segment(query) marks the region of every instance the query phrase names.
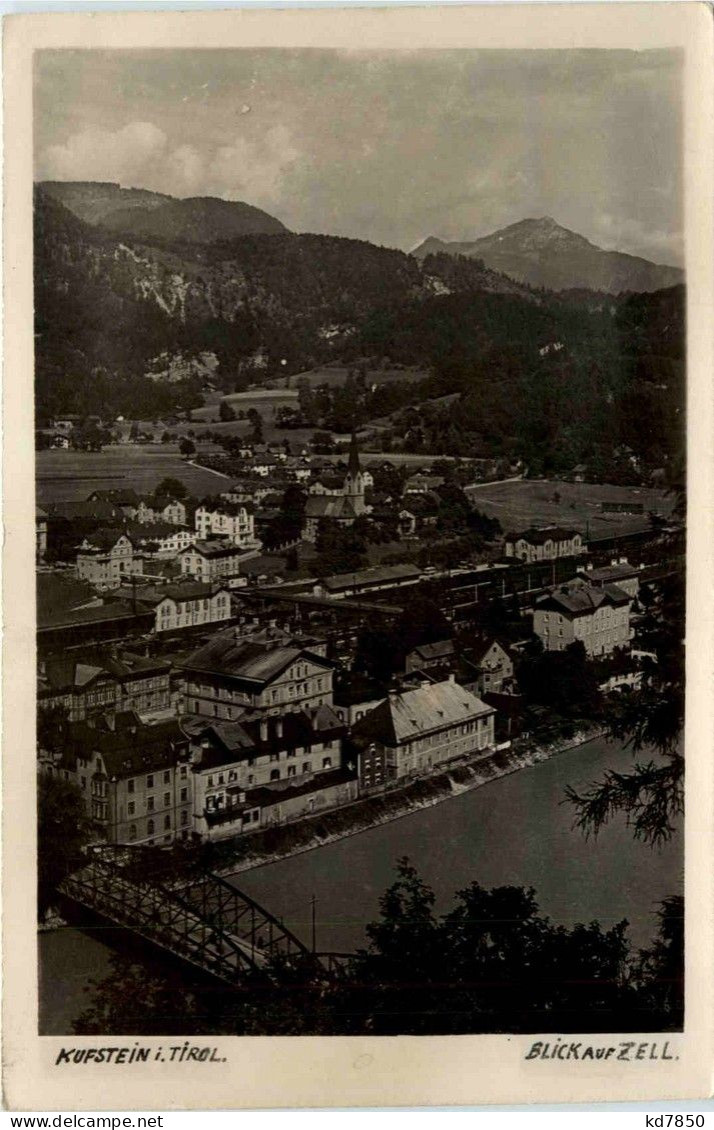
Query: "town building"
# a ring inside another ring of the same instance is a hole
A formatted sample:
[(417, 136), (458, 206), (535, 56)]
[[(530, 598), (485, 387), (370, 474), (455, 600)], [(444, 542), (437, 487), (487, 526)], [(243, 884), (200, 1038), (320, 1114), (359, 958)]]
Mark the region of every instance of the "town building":
[(333, 693), (333, 708), (340, 721), (350, 726), (359, 720), (386, 699), (388, 693), (387, 688), (378, 682), (360, 673), (346, 672), (337, 679)]
[(489, 693), (509, 693), (515, 688), (514, 661), (507, 647), (498, 640), (493, 638), (486, 640), (462, 658), (462, 668), (469, 682), (460, 681), (479, 697)]
[(191, 824), (191, 807), (188, 759), (189, 741), (176, 719), (144, 724), (135, 712), (99, 716), (90, 722), (78, 722), (71, 727), (68, 745), (54, 767), (50, 756), (45, 757), (44, 771), (59, 773), (77, 784), (83, 795), (87, 814), (93, 821), (101, 838), (112, 844), (166, 845), (189, 837)]
[(174, 584), (135, 587), (134, 595), (137, 603), (153, 610), (155, 617), (155, 630), (157, 634), (206, 624), (217, 623), (230, 619), (232, 614), (231, 597), (228, 588), (221, 584), (185, 581), (180, 581)]
[(205, 541), (199, 540), (181, 552), (178, 558), (182, 575), (190, 576), (198, 580), (209, 583), (222, 580), (239, 578), (241, 562), (246, 558), (246, 551), (236, 546), (233, 542), (226, 540)]
[(195, 542), (198, 536), (196, 532), (186, 527), (167, 522), (138, 522), (130, 524), (127, 528), (127, 533), (137, 551), (143, 554), (161, 557), (170, 557), (175, 556)]
[(179, 499), (165, 497), (167, 498), (155, 498), (147, 500), (141, 499), (136, 512), (136, 522), (141, 524), (154, 523), (165, 523), (185, 527), (187, 523), (188, 513), (186, 503)]
[(183, 673), (182, 699), (184, 713), (225, 720), (238, 719), (248, 711), (259, 710), (274, 714), (324, 705), (332, 705), (334, 663), (298, 642), (245, 637), (233, 628), (217, 633), (209, 642), (186, 658), (181, 665)]
[(477, 754), (487, 755), (493, 748), (495, 710), (450, 678), (445, 681), (434, 683), (429, 682), (419, 688), (402, 692), (391, 691), (388, 698), (353, 725), (351, 740), (357, 752), (360, 790), (379, 788), (412, 777), (423, 775), (467, 759)]
[(119, 509), (127, 520), (134, 520), (140, 504), (140, 499), (137, 493), (131, 488), (112, 488), (114, 489), (95, 490), (88, 496), (87, 501), (92, 502), (107, 502)]
[(261, 544), (256, 540), (254, 526), (254, 517), (252, 505), (246, 502), (236, 502), (224, 501), (219, 503), (213, 502), (204, 502), (195, 510), (195, 528), (199, 538), (204, 540), (210, 537), (220, 537), (243, 549), (257, 549)]
[(600, 588), (609, 584), (615, 584), (634, 599), (638, 597), (640, 570), (637, 566), (630, 565), (627, 558), (622, 557), (618, 560), (613, 560), (610, 565), (597, 568), (588, 566), (578, 574), (590, 584)]
[(445, 480), (442, 476), (427, 474), (420, 474), (418, 473), (411, 476), (404, 482), (404, 495), (422, 495), (433, 491), (444, 485)]
[(453, 667), (455, 659), (455, 645), (453, 639), (447, 639), (420, 645), (408, 653), (405, 658), (405, 673), (410, 674), (417, 671), (427, 673), (432, 676), (442, 673), (446, 674)]
[(531, 528), (519, 533), (506, 535), (504, 545), (505, 557), (514, 557), (528, 563), (545, 560), (554, 560), (562, 557), (577, 556), (587, 551), (587, 547), (580, 532), (573, 529), (554, 526), (543, 528)]
[(108, 528), (101, 528), (85, 536), (77, 549), (76, 566), (78, 577), (95, 586), (101, 586), (105, 588), (117, 588), (125, 577), (141, 573), (144, 561), (136, 555), (132, 540), (123, 530)]
[(435, 496), (430, 493), (414, 493), (401, 502), (398, 514), (399, 529), (402, 536), (413, 536), (419, 533), (424, 529), (435, 526), (439, 516), (439, 504)]
[(581, 579), (575, 579), (550, 591), (536, 600), (533, 619), (533, 631), (541, 639), (546, 650), (563, 650), (576, 641), (582, 642), (588, 655), (595, 656), (609, 655), (615, 648), (628, 648), (631, 639), (630, 620), (631, 596), (617, 585), (607, 583), (598, 588)]
[(126, 651), (85, 656), (81, 659), (65, 654), (52, 656), (41, 662), (38, 677), (37, 701), (39, 710), (60, 706), (65, 709), (70, 721), (81, 721), (101, 713), (135, 711), (140, 714), (165, 711), (171, 707), (171, 662), (163, 657), (145, 657)]
[(300, 710), (277, 716), (249, 715), (237, 722), (218, 722), (198, 728), (193, 723), (190, 751), (193, 804), (193, 831), (203, 839), (218, 839), (304, 816), (355, 799), (357, 794), (356, 772), (343, 767), (341, 745), (346, 729), (328, 705), (307, 710)]
[(421, 570), (416, 566), (405, 564), (395, 564), (355, 571), (351, 573), (339, 574), (325, 578), (313, 587), (313, 591), (316, 596), (330, 596), (334, 598), (344, 598), (396, 587), (402, 587), (417, 584), (421, 578)]

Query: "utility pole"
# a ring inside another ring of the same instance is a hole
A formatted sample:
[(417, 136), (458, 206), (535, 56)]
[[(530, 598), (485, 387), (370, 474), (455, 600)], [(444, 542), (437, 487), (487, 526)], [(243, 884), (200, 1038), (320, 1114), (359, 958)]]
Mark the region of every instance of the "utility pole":
[(313, 955), (316, 951), (316, 897), (314, 892), (311, 897), (311, 946)]

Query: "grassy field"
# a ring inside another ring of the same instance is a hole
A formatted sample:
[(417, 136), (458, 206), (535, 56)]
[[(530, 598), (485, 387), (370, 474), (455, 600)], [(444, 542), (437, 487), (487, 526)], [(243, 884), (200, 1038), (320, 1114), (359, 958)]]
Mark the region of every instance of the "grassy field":
[(218, 493), (226, 487), (227, 479), (208, 470), (188, 463), (174, 450), (161, 445), (112, 445), (97, 453), (62, 450), (40, 451), (36, 453), (36, 486), (38, 503), (86, 499), (94, 490), (132, 488), (141, 495), (151, 492), (165, 477), (174, 477), (183, 482), (191, 493), (199, 497)]
[[(648, 511), (654, 511), (664, 516), (670, 516), (675, 500), (660, 490), (602, 484), (573, 483), (557, 481), (511, 481), (507, 482), (478, 484), (466, 490), (474, 506), (488, 515), (499, 519), (504, 532), (516, 532), (532, 524), (541, 525), (556, 524), (575, 528), (585, 533), (588, 529), (591, 537), (605, 537), (611, 534), (639, 531), (648, 527)], [(643, 505), (643, 515), (603, 513), (601, 503), (606, 502), (629, 502)]]
[[(288, 389), (296, 389), (299, 381), (306, 380), (311, 387), (315, 387), (325, 384), (331, 387), (338, 387), (346, 382), (350, 369), (342, 366), (323, 366), (284, 378)], [(368, 385), (382, 385), (402, 381), (414, 382), (425, 379), (428, 375), (426, 371), (419, 369), (397, 369), (387, 370), (375, 369), (366, 371), (366, 381)]]

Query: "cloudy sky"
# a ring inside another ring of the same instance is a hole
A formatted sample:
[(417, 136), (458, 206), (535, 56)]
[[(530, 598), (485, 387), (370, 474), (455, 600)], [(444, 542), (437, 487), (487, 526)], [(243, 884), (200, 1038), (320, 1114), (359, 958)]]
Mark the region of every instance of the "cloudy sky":
[(429, 234), (453, 240), (474, 238), (526, 217), (548, 215), (601, 245), (671, 263), (682, 262), (682, 228), (680, 62), (675, 52), (587, 51), (445, 51), (385, 52), (233, 49), (224, 51), (40, 51), (35, 56), (35, 166), (37, 179), (109, 180), (179, 196), (212, 195), (249, 202), (270, 212), (293, 230), (331, 233), (409, 249)]

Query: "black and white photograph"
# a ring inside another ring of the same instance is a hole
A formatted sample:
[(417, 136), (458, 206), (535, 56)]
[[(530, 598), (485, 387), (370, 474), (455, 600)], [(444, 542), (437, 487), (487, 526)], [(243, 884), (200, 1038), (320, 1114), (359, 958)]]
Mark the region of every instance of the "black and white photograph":
[(34, 416), (37, 985), (36, 1035), (53, 1038), (69, 1062), (154, 1059), (176, 1067), (218, 1056), (219, 1037), (369, 1037), (372, 1053), (382, 1037), (518, 1036), (522, 1060), (556, 1057), (563, 1041), (598, 1058), (629, 1033), (644, 1033), (650, 1061), (674, 1061), (685, 1024), (685, 733), (687, 593), (688, 256), (685, 226), (685, 51), (680, 47), (485, 47), (469, 46), (285, 46), (47, 46), (32, 52), (32, 312)]

